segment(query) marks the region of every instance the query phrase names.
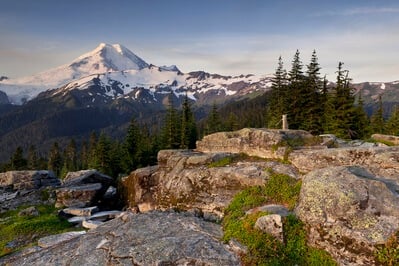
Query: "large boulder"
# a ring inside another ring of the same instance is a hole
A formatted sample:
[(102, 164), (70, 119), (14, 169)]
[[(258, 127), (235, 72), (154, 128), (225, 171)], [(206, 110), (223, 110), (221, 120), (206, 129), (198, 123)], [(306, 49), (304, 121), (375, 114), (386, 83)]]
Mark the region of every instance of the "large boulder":
[(197, 141), (197, 150), (203, 152), (217, 152), (244, 153), (253, 156), (258, 156), (264, 158), (274, 158), (283, 159), (287, 151), (287, 146), (300, 146), (305, 144), (314, 138), (309, 132), (301, 130), (289, 130), (267, 129), (263, 128), (259, 129), (249, 128), (245, 128), (240, 130), (232, 132), (219, 132), (205, 136), (201, 141)]
[(55, 197), (54, 189), (61, 184), (60, 180), (56, 177), (52, 171), (47, 171), (44, 170), (40, 171), (9, 171), (4, 173), (0, 173), (0, 213), (4, 212), (8, 210), (13, 210), (22, 205), (53, 204), (54, 205)]
[(0, 187), (9, 187), (14, 190), (23, 190), (38, 189), (42, 187), (47, 187), (49, 186), (53, 187), (58, 186), (61, 184), (59, 179), (56, 177), (52, 171), (43, 170), (39, 171), (31, 170), (33, 171), (9, 171), (4, 173), (0, 173)]
[(77, 207), (82, 208), (100, 204), (105, 202), (105, 200), (102, 200), (109, 187), (114, 184), (114, 180), (110, 177), (101, 173), (96, 170), (90, 169), (92, 170), (85, 170), (73, 172), (69, 172), (64, 179), (62, 183), (62, 187), (56, 190), (57, 199), (56, 203), (56, 207)]
[(378, 245), (386, 243), (391, 236), (399, 230), (399, 187), (396, 183), (374, 175), (362, 167), (350, 166), (340, 166), (321, 169), (313, 171), (303, 177), (303, 182), (299, 202), (295, 211), (299, 218), (308, 226), (308, 239), (312, 245), (326, 250), (342, 265), (375, 265), (373, 253)]
[(364, 166), (374, 174), (388, 178), (399, 184), (399, 147), (351, 147), (347, 148), (340, 148), (311, 150), (295, 150), (290, 153), (288, 158), (292, 165), (304, 173), (307, 173), (313, 170), (334, 166), (343, 166), (360, 165)]
[(240, 265), (239, 259), (229, 248), (220, 241), (222, 234), (221, 226), (184, 213), (164, 212), (151, 212), (143, 214), (126, 213), (113, 220), (98, 226), (85, 234), (68, 239), (63, 238), (61, 242), (50, 241), (50, 246), (47, 240), (43, 248), (37, 248), (31, 253), (24, 252), (0, 259), (0, 264), (11, 265), (112, 265)]
[[(265, 169), (272, 169), (277, 172), (284, 172), (297, 178), (298, 174), (294, 167), (271, 161), (246, 159), (234, 162), (235, 155), (224, 153), (204, 153), (181, 150), (163, 150), (158, 153), (158, 166), (139, 169), (133, 172), (128, 177), (122, 178), (130, 207), (137, 207), (141, 211), (147, 211), (153, 209), (177, 208), (187, 210), (196, 208), (202, 210), (203, 213), (211, 213), (223, 217), (224, 209), (230, 202), (236, 193), (247, 187), (265, 184), (271, 173)], [(211, 163), (224, 159), (231, 159), (230, 163), (217, 167), (210, 167)]]
[(374, 134), (370, 137), (373, 139), (379, 142), (385, 143), (393, 145), (399, 145), (399, 136), (388, 135), (380, 134)]

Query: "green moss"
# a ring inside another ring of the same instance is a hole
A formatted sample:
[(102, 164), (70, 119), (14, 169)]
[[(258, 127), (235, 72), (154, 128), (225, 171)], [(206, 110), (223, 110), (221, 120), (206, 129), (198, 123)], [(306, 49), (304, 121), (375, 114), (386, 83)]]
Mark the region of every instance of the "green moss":
[(208, 168), (219, 167), (223, 167), (228, 165), (232, 163), (233, 162), (233, 158), (231, 157), (225, 157), (221, 159), (210, 163), (208, 166)]
[(374, 254), (376, 261), (383, 265), (391, 266), (398, 265), (399, 265), (399, 232), (397, 232), (383, 245), (378, 246)]
[(254, 228), (255, 220), (268, 213), (262, 212), (258, 212), (246, 215), (246, 211), (252, 208), (268, 203), (284, 204), (292, 210), (299, 196), (301, 182), (294, 179), (286, 175), (278, 174), (271, 172), (271, 178), (265, 186), (259, 186), (247, 188), (236, 195), (229, 206), (226, 208), (225, 215), (223, 222), (224, 235), (223, 240), (227, 242), (231, 239), (235, 239), (246, 246), (248, 250), (247, 254), (243, 255), (242, 259), (243, 265), (337, 265), (326, 252), (309, 247), (306, 241), (306, 233), (303, 223), (292, 214), (284, 219), (284, 244), (272, 236)]
[[(60, 233), (62, 232), (76, 230), (71, 224), (64, 219), (58, 218), (57, 211), (53, 206), (47, 205), (40, 205), (35, 207), (39, 210), (39, 216), (18, 216), (18, 212), (29, 206), (22, 206), (16, 210), (6, 212), (0, 215), (0, 257), (35, 243), (38, 238), (48, 235)], [(15, 241), (15, 245), (10, 245), (11, 241)]]

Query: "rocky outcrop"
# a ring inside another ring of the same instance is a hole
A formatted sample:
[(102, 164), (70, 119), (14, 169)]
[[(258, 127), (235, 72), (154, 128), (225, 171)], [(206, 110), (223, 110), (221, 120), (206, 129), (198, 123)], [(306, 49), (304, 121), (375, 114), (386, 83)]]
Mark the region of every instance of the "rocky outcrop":
[(287, 151), (287, 146), (301, 146), (315, 139), (309, 132), (301, 130), (292, 130), (262, 129), (244, 128), (244, 129), (232, 132), (221, 132), (208, 135), (204, 137), (201, 141), (197, 141), (197, 150), (203, 152), (217, 152), (240, 153), (244, 153), (253, 156), (258, 156), (264, 158), (274, 158), (283, 159)]
[(227, 246), (220, 242), (222, 234), (220, 225), (208, 222), (201, 219), (184, 213), (166, 212), (151, 212), (142, 214), (125, 213), (117, 218), (89, 231), (85, 234), (44, 248), (35, 248), (33, 253), (17, 254), (1, 259), (0, 264), (13, 265), (141, 265), (240, 265), (239, 259)]
[[(0, 91), (0, 105), (3, 104), (10, 104), (9, 100), (7, 96), (7, 94), (2, 91)], [(3, 79), (1, 78), (5, 78), (7, 77), (2, 77), (4, 76), (0, 77), (0, 81)]]
[(338, 148), (330, 149), (308, 150), (295, 150), (289, 154), (288, 158), (292, 165), (304, 173), (307, 173), (313, 170), (334, 166), (342, 166), (361, 165), (370, 170), (373, 174), (389, 178), (396, 182), (399, 182), (399, 147), (375, 147), (371, 148), (363, 147), (352, 147), (350, 148)]
[(376, 245), (386, 243), (390, 236), (399, 230), (399, 187), (397, 183), (374, 175), (362, 167), (350, 166), (342, 166), (340, 167), (330, 167), (312, 171), (304, 177), (299, 202), (295, 211), (299, 218), (308, 226), (309, 240), (312, 245), (326, 250), (342, 265), (375, 265), (373, 253)]
[(41, 170), (43, 171), (9, 171), (4, 173), (0, 173), (0, 187), (9, 187), (14, 190), (25, 190), (38, 189), (42, 187), (46, 187), (50, 186), (54, 187), (60, 185), (60, 180), (56, 177), (52, 171), (47, 171)]
[(382, 134), (374, 134), (370, 137), (376, 141), (384, 143), (386, 143), (394, 145), (399, 145), (399, 136), (386, 135)]
[[(159, 152), (158, 157), (159, 165), (136, 170), (127, 177), (123, 178), (123, 181), (130, 207), (137, 207), (141, 211), (147, 211), (153, 209), (177, 208), (187, 210), (195, 208), (199, 209), (204, 213), (213, 213), (219, 217), (223, 216), (224, 208), (228, 205), (235, 194), (244, 188), (264, 184), (271, 174), (265, 169), (271, 169), (277, 172), (283, 172), (298, 178), (298, 172), (291, 166), (272, 161), (258, 160), (248, 157), (234, 163), (235, 155), (224, 153), (205, 153), (182, 150), (164, 150)], [(224, 158), (230, 158), (231, 162), (227, 165), (216, 167), (210, 167), (212, 162), (216, 162)]]
[(60, 180), (56, 177), (52, 171), (46, 171), (11, 171), (3, 173), (0, 173), (0, 213), (8, 210), (12, 210), (22, 205), (52, 204), (54, 204), (55, 197), (54, 192), (54, 188), (60, 185)]
[(62, 187), (56, 190), (56, 194), (57, 198), (55, 206), (59, 208), (60, 207), (76, 207), (81, 208), (93, 206), (98, 205), (102, 202), (104, 202), (103, 198), (106, 194), (109, 187), (114, 184), (114, 180), (110, 177), (101, 173), (96, 170), (84, 170), (80, 171), (74, 172), (69, 172), (64, 179), (62, 183)]

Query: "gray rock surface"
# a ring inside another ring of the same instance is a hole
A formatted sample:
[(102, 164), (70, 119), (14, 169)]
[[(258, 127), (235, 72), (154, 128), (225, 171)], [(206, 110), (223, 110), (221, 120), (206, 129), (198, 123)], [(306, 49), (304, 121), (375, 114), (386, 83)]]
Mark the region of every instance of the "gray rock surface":
[(54, 188), (61, 184), (60, 180), (56, 177), (52, 171), (43, 171), (11, 171), (0, 173), (0, 213), (4, 212), (8, 210), (13, 210), (22, 205), (53, 204), (54, 204), (55, 197)]
[(81, 208), (67, 208), (62, 210), (64, 213), (76, 216), (90, 216), (95, 213), (99, 211), (98, 207), (96, 206), (91, 206), (93, 207)]
[(39, 214), (39, 212), (36, 207), (32, 206), (27, 208), (26, 208), (22, 210), (17, 214), (20, 216), (38, 216)]
[(198, 208), (204, 213), (213, 213), (221, 217), (225, 208), (230, 202), (236, 193), (247, 187), (264, 184), (268, 180), (270, 173), (265, 169), (272, 169), (277, 172), (281, 172), (286, 173), (294, 177), (298, 177), (299, 175), (295, 168), (278, 162), (262, 160), (254, 160), (249, 158), (220, 167), (208, 167), (209, 163), (219, 160), (226, 157), (232, 157), (237, 156), (226, 153), (204, 153), (179, 150), (163, 150), (158, 153), (158, 166), (139, 169), (131, 173), (130, 176), (123, 178), (123, 182), (129, 202), (129, 207), (133, 208), (137, 206), (141, 212), (156, 209), (177, 208), (187, 210), (194, 208)]
[(55, 205), (57, 208), (62, 207), (75, 207), (80, 208), (89, 207), (97, 203), (97, 200), (104, 194), (102, 186), (100, 183), (95, 183), (91, 184), (86, 184), (73, 186), (69, 186), (57, 189), (56, 192), (57, 199)]
[(262, 128), (258, 129), (250, 128), (245, 128), (240, 130), (232, 132), (220, 132), (208, 135), (201, 140), (197, 142), (197, 150), (203, 152), (217, 152), (244, 153), (253, 156), (258, 156), (264, 158), (274, 158), (283, 159), (286, 152), (286, 141), (289, 140), (294, 141), (299, 143), (314, 138), (309, 132), (301, 130), (288, 130), (268, 129)]
[(85, 232), (87, 231), (76, 231), (72, 232), (68, 232), (55, 235), (52, 235), (41, 238), (38, 241), (38, 246), (42, 248), (47, 248), (52, 247), (58, 245), (62, 243), (81, 236), (87, 233)]
[(0, 173), (0, 187), (9, 187), (14, 190), (23, 190), (38, 189), (38, 188), (51, 186), (52, 187), (58, 186), (61, 184), (59, 179), (56, 177), (52, 171), (47, 171), (43, 170), (41, 171), (11, 171)]
[(254, 228), (255, 228), (269, 234), (273, 236), (281, 242), (283, 242), (283, 223), (282, 218), (280, 215), (276, 214), (269, 214), (271, 215), (267, 215), (259, 217), (256, 222)]
[(331, 167), (312, 171), (304, 177), (298, 205), (295, 210), (296, 214), (308, 226), (308, 235), (310, 243), (315, 246), (327, 250), (341, 265), (375, 265), (373, 254), (376, 245), (385, 243), (391, 235), (399, 230), (399, 186), (390, 180), (376, 176), (361, 167), (351, 166), (341, 166), (339, 167)]
[(304, 173), (307, 173), (313, 170), (334, 166), (343, 166), (360, 165), (365, 167), (370, 170), (373, 174), (386, 177), (399, 184), (399, 147), (351, 147), (349, 148), (339, 148), (315, 150), (295, 150), (289, 154), (288, 158), (292, 165)]
[(386, 135), (382, 134), (374, 134), (370, 137), (373, 139), (377, 141), (384, 142), (392, 143), (394, 145), (399, 145), (399, 136)]
[(220, 225), (208, 222), (198, 218), (183, 213), (165, 212), (149, 212), (144, 214), (138, 214), (126, 213), (118, 218), (103, 224), (81, 236), (60, 243), (47, 248), (43, 248), (32, 253), (24, 254), (17, 254), (0, 259), (0, 264), (15, 265), (97, 265), (208, 265), (240, 265), (239, 259), (227, 246), (220, 242), (222, 234)]

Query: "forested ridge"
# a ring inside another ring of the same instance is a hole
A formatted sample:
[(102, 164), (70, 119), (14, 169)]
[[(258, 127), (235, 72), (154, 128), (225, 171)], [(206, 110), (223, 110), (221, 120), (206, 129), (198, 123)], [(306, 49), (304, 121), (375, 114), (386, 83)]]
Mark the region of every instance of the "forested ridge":
[(368, 139), (372, 133), (384, 133), (399, 136), (399, 106), (394, 106), (388, 118), (384, 116), (382, 98), (380, 97), (378, 106), (370, 117), (365, 113), (362, 95), (353, 89), (349, 73), (342, 62), (338, 62), (335, 81), (330, 82), (322, 75), (316, 51), (313, 52), (308, 65), (303, 65), (298, 49), (292, 59), (289, 71), (285, 69), (283, 59), (279, 57), (273, 78), (271, 90), (263, 94), (245, 98), (219, 106), (215, 103), (208, 107), (207, 116), (203, 119), (203, 110), (195, 107), (194, 102), (186, 96), (179, 106), (175, 103), (172, 91), (168, 98), (167, 109), (159, 126), (157, 118), (153, 125), (132, 117), (124, 136), (117, 138), (108, 132), (100, 131), (93, 131), (89, 138), (76, 140), (72, 138), (64, 146), (55, 141), (47, 153), (39, 153), (33, 144), (26, 151), (19, 147), (10, 156), (9, 160), (1, 165), (0, 170), (45, 169), (53, 170), (58, 176), (63, 177), (68, 172), (82, 169), (93, 168), (115, 177), (126, 174), (139, 167), (155, 164), (157, 153), (160, 149), (194, 149), (196, 140), (205, 135), (220, 131), (230, 131), (248, 127), (256, 127), (281, 128), (281, 116), (287, 114), (289, 129), (301, 129), (309, 131), (313, 134), (331, 133), (345, 139)]

